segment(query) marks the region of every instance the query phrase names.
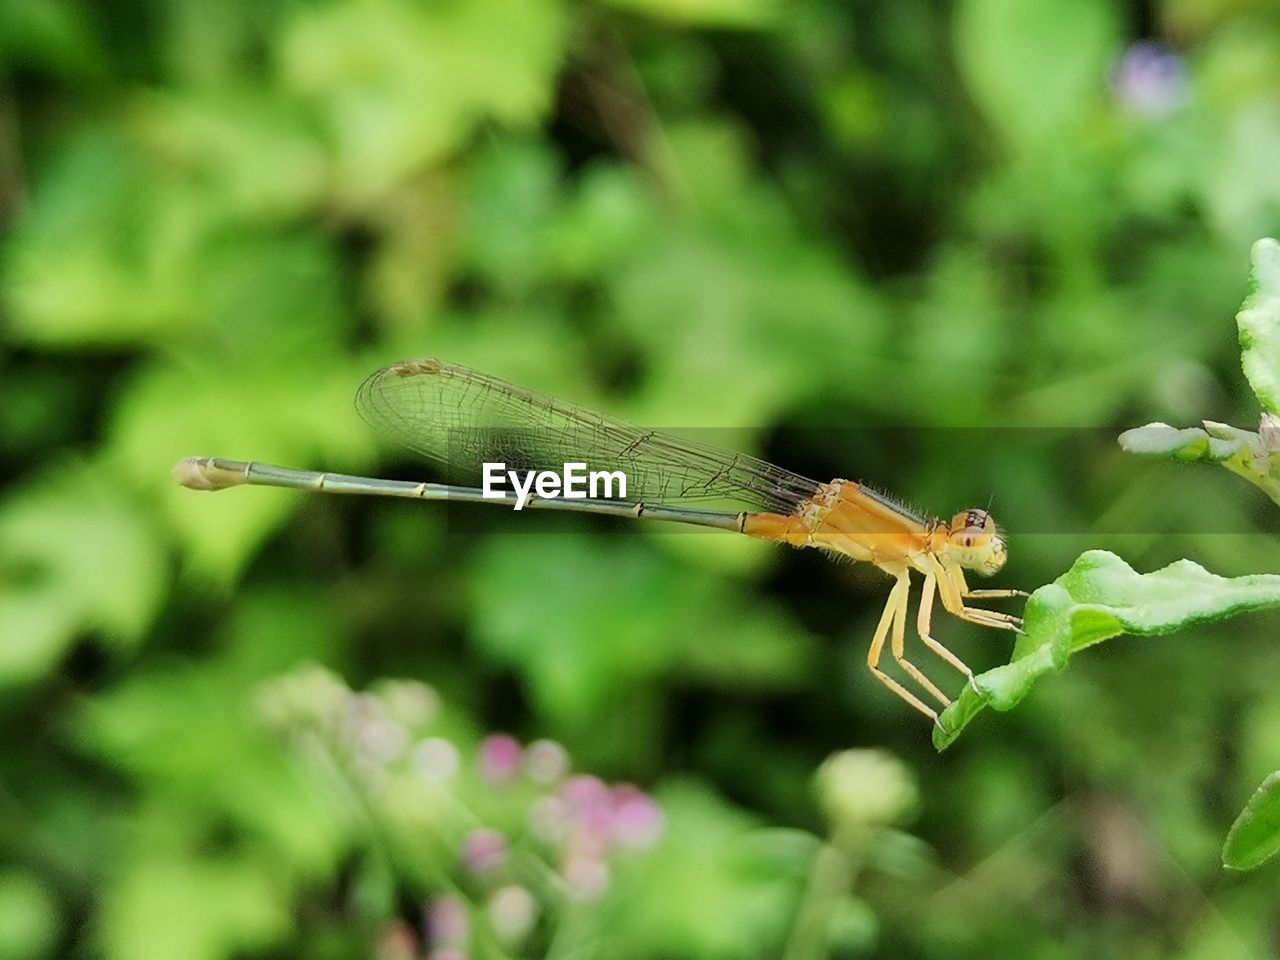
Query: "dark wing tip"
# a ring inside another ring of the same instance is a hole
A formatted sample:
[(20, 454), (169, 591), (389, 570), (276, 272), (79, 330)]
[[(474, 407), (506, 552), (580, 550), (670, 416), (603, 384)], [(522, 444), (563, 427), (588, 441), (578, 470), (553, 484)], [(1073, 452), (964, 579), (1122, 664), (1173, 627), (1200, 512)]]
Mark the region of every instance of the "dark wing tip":
[(443, 362), (434, 358), (422, 358), (394, 364), (386, 368), (383, 372), (401, 377), (438, 374), (445, 366)]

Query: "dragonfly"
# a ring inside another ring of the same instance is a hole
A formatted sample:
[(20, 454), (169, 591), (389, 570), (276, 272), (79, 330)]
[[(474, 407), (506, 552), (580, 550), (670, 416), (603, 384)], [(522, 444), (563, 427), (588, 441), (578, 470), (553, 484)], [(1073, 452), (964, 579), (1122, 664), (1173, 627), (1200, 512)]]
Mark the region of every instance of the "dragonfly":
[[(922, 578), (915, 632), (926, 648), (974, 683), (973, 670), (932, 635), (932, 614), (937, 600), (946, 612), (975, 625), (1019, 632), (1021, 618), (970, 602), (1028, 596), (1023, 590), (969, 588), (966, 570), (987, 577), (1000, 571), (1008, 559), (1005, 537), (986, 508), (965, 509), (948, 520), (926, 517), (861, 482), (837, 478), (823, 484), (758, 458), (668, 432), (652, 430), (463, 366), (428, 357), (394, 364), (371, 375), (357, 391), (356, 408), (377, 433), (455, 474), (473, 480), (486, 462), (545, 469), (576, 462), (603, 465), (626, 476), (626, 497), (570, 497), (529, 495), (522, 504), (517, 493), (461, 484), (382, 479), (213, 457), (186, 457), (172, 471), (183, 487), (209, 491), (244, 485), (271, 486), (327, 493), (497, 504), (664, 521), (723, 530), (872, 564), (894, 580), (868, 649), (867, 667), (890, 691), (941, 727), (938, 708), (951, 705), (948, 697), (906, 654), (906, 633), (913, 572)], [(881, 668), (885, 644), (905, 677), (917, 685), (915, 692)], [(742, 509), (707, 508), (708, 500)]]

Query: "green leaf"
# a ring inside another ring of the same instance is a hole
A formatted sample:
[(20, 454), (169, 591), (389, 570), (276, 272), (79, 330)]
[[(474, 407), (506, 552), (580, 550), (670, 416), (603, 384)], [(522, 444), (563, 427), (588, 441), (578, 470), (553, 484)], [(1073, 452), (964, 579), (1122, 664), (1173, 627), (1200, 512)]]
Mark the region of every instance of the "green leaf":
[(255, 223), (284, 223), (323, 202), (327, 171), (323, 143), (308, 123), (304, 109), (294, 103), (264, 95), (259, 88), (242, 88), (150, 93), (137, 103), (135, 126), (139, 140), (169, 167), (179, 168), (200, 182), (209, 194), (219, 198), (227, 212)]
[(310, 768), (292, 761), (268, 730), (266, 714), (278, 700), (271, 683), (282, 666), (291, 666), (309, 655), (325, 657), (344, 639), (333, 601), (317, 590), (280, 588), (240, 595), (239, 603), (214, 644), (219, 654), (187, 662), (169, 657), (136, 671), (125, 680), (81, 704), (71, 734), (79, 750), (114, 768), (146, 797), (170, 796), (181, 808), (184, 828), (195, 834), (231, 824), (244, 841), (269, 850), (280, 882), (331, 871), (346, 845), (348, 809), (332, 793), (319, 788)]
[(106, 478), (104, 468), (64, 465), (58, 472), (0, 502), (0, 638), (0, 685), (29, 682), (52, 669), (66, 650), (83, 632), (96, 631), (103, 639), (120, 646), (130, 647), (141, 639), (165, 594), (166, 560), (147, 514)]
[[(290, 353), (336, 342), (348, 320), (339, 291), (340, 265), (335, 247), (321, 235), (260, 224), (271, 212), (281, 218), (302, 208), (317, 192), (315, 167), (322, 161), (284, 120), (274, 120), (280, 142), (270, 145), (252, 131), (273, 124), (273, 111), (254, 118), (255, 127), (234, 137), (213, 106), (168, 103), (157, 100), (141, 111), (140, 138), (92, 130), (80, 131), (45, 168), (34, 189), (29, 213), (20, 223), (5, 254), (14, 337), (21, 342), (64, 349), (170, 340), (198, 328), (216, 327), (227, 342), (259, 355), (268, 350)], [(276, 171), (287, 166), (288, 174), (247, 178), (245, 168)]]
[(645, 186), (633, 171), (619, 164), (597, 162), (573, 178), (567, 178), (555, 153), (540, 141), (527, 138), (496, 138), (475, 155), (467, 172), (459, 242), (462, 265), (507, 297), (526, 297), (540, 286), (564, 279), (589, 279), (658, 242), (660, 208), (650, 187)]
[(19, 224), (7, 253), (12, 335), (21, 342), (81, 349), (87, 344), (130, 343), (169, 336), (186, 328), (191, 318), (193, 269), (198, 246), (217, 200), (203, 195), (152, 165), (144, 153), (117, 131), (90, 129), (78, 131), (42, 171), (33, 188), (30, 211)]
[(334, 151), (336, 186), (342, 197), (357, 203), (382, 194), (425, 164), (439, 160), (461, 146), (483, 121), (490, 119), (515, 126), (527, 126), (539, 120), (552, 103), (566, 35), (566, 20), (560, 5), (552, 0), (470, 0), (466, 3), (424, 4), (395, 0), (350, 0), (338, 3), (304, 7), (285, 33), (280, 55), (288, 88), (309, 98), (329, 136)]
[[(728, 579), (664, 557), (633, 535), (617, 542), (549, 533), (494, 539), (474, 559), (471, 596), (477, 646), (485, 655), (518, 671), (537, 710), (573, 743), (575, 732), (584, 735), (594, 749), (603, 749), (613, 733), (623, 742), (637, 739), (635, 727), (662, 679), (674, 676), (719, 687), (766, 689), (791, 688), (803, 680), (813, 649), (804, 631), (785, 615), (733, 589)], [(545, 525), (551, 518), (522, 518)]]
[(198, 859), (186, 850), (161, 848), (152, 838), (143, 848), (147, 851), (117, 873), (103, 897), (102, 938), (104, 955), (112, 960), (149, 956), (181, 960), (215, 960), (264, 949), (289, 930), (289, 892), (275, 880), (279, 865), (264, 855)]
[(808, 235), (776, 187), (755, 176), (744, 156), (749, 150), (741, 130), (729, 124), (683, 123), (665, 127), (674, 179), (689, 202), (688, 214), (663, 235), (656, 235), (609, 271), (608, 293), (617, 328), (636, 345), (648, 374), (627, 415), (634, 421), (695, 427), (736, 423), (768, 423), (803, 396), (828, 390), (883, 401), (896, 376), (879, 347), (888, 320), (877, 296), (848, 267)]
[(1257, 435), (1237, 428), (1205, 421), (1205, 428), (1178, 428), (1158, 422), (1125, 431), (1119, 437), (1120, 446), (1128, 453), (1151, 456), (1162, 456), (1181, 461), (1219, 463), (1238, 457), (1251, 441), (1256, 441)]
[(941, 716), (932, 740), (939, 751), (949, 746), (972, 719), (988, 705), (1004, 712), (1020, 702), (1040, 676), (1061, 670), (1074, 652), (1122, 634), (1161, 635), (1195, 624), (1223, 619), (1248, 611), (1280, 605), (1280, 575), (1261, 574), (1231, 578), (1217, 576), (1188, 560), (1181, 560), (1151, 574), (1139, 574), (1118, 557), (1106, 551), (1090, 551), (1080, 556), (1067, 573), (1033, 593), (1026, 606), (1024, 631), (1015, 645), (1012, 662), (981, 674)]
[(52, 955), (49, 951), (57, 937), (60, 923), (57, 904), (51, 890), (33, 875), (14, 871), (0, 874), (0, 960), (20, 960)]
[(1280, 771), (1276, 771), (1265, 779), (1231, 827), (1223, 848), (1222, 857), (1225, 866), (1243, 870), (1257, 867), (1280, 851)]
[(792, 914), (819, 843), (810, 833), (765, 830), (744, 812), (733, 807), (696, 781), (673, 781), (657, 792), (667, 822), (663, 842), (644, 858), (624, 865), (618, 877), (614, 902), (626, 906), (611, 917), (621, 940), (629, 949), (612, 956), (684, 956), (713, 957), (780, 956), (786, 921)]
[(7, 75), (15, 69), (51, 71), (80, 81), (90, 78), (100, 81), (107, 62), (101, 44), (93, 32), (92, 19), (72, 0), (0, 0), (0, 21), (5, 25), (0, 34), (0, 66)]
[(1280, 504), (1280, 458), (1274, 455), (1280, 451), (1280, 424), (1273, 414), (1264, 414), (1258, 433), (1211, 421), (1203, 421), (1203, 428), (1176, 428), (1159, 422), (1126, 431), (1119, 436), (1120, 445), (1126, 452), (1146, 456), (1161, 456), (1184, 462), (1218, 463), (1262, 489), (1275, 503)]
[(1057, 146), (1105, 89), (1106, 68), (1120, 46), (1114, 8), (1104, 0), (965, 0), (955, 12), (957, 57), (971, 92), (989, 119), (1012, 147), (1033, 152)]
[(767, 25), (778, 16), (780, 5), (778, 0), (607, 0), (609, 5), (622, 9), (631, 10), (664, 20), (691, 25), (725, 27), (755, 27)]
[(550, 224), (557, 209), (563, 204), (557, 158), (540, 140), (514, 141), (503, 139), (478, 155), (469, 168), (466, 189), (465, 225), (461, 233), (463, 263), (494, 288), (506, 294), (523, 295), (544, 277)]
[(558, 275), (571, 279), (591, 278), (616, 265), (645, 245), (651, 245), (661, 226), (659, 205), (654, 202), (653, 194), (633, 172), (620, 164), (598, 162), (583, 171), (577, 179), (575, 192), (559, 210), (550, 231), (548, 255)]
[(181, 542), (192, 570), (213, 583), (232, 584), (255, 550), (299, 507), (300, 497), (260, 489), (252, 496), (196, 494), (173, 483), (168, 470), (182, 457), (194, 455), (225, 456), (303, 466), (357, 467), (372, 454), (373, 438), (352, 407), (351, 397), (367, 365), (314, 354), (282, 360), (265, 357), (254, 363), (224, 365), (214, 358), (185, 356), (143, 370), (124, 389), (117, 404), (109, 448), (121, 471), (156, 498), (152, 509), (165, 519)]
[(1270, 238), (1257, 240), (1252, 249), (1251, 291), (1237, 315), (1237, 320), (1244, 372), (1263, 407), (1271, 413), (1280, 413), (1280, 242)]

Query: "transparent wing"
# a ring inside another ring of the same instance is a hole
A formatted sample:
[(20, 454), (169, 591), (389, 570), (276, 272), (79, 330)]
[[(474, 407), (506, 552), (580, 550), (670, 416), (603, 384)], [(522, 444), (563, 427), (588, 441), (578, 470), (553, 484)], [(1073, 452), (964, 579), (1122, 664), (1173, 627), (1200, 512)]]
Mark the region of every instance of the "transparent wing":
[(561, 470), (566, 462), (585, 462), (589, 470), (622, 470), (627, 478), (627, 500), (660, 503), (723, 500), (786, 515), (817, 492), (819, 483), (759, 459), (665, 432), (643, 429), (582, 406), (530, 390), (473, 370), (431, 358), (394, 364), (370, 376), (361, 387), (355, 400), (360, 414), (375, 430), (394, 442), (444, 466), (454, 479), (477, 482), (484, 462), (504, 462), (511, 469)]

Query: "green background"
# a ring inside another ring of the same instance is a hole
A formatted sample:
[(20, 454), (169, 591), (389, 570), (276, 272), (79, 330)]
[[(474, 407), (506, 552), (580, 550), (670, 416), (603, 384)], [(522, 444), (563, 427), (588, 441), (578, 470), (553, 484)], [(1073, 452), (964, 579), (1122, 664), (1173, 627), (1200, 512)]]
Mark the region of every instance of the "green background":
[[(1222, 575), (1280, 571), (1273, 506), (1225, 472), (1127, 459), (1113, 436), (1146, 421), (1256, 423), (1231, 318), (1244, 293), (1251, 242), (1280, 230), (1280, 14), (1270, 0), (985, 0), (780, 3), (767, 0), (230, 0), (0, 0), (0, 958), (425, 957), (420, 906), (447, 891), (476, 906), (470, 955), (581, 957), (1265, 957), (1280, 951), (1276, 863), (1249, 875), (1224, 872), (1218, 854), (1231, 818), (1280, 757), (1280, 648), (1272, 615), (1090, 650), (1010, 714), (987, 714), (944, 756), (932, 752), (928, 727), (862, 666), (888, 584), (876, 571), (736, 538), (524, 514), (240, 490), (208, 496), (176, 488), (168, 469), (192, 453), (417, 478), (407, 456), (379, 449), (350, 402), (362, 377), (393, 360), (436, 355), (660, 427), (735, 427), (754, 450), (808, 475), (864, 477), (939, 515), (987, 501), (1010, 529), (1011, 560), (994, 585), (1036, 588), (1090, 547), (1112, 549), (1141, 571), (1187, 556)], [(664, 806), (667, 830), (657, 847), (614, 859), (607, 891), (588, 902), (540, 889), (537, 928), (519, 944), (485, 935), (486, 884), (455, 863), (459, 824), (421, 811), (464, 810), (497, 827), (522, 822), (530, 799), (465, 777), (430, 798), (381, 790), (371, 777), (318, 775), (329, 747), (271, 729), (351, 695), (305, 669), (312, 662), (357, 691), (400, 677), (429, 685), (444, 706), (433, 730), (469, 760), (486, 731), (564, 743), (576, 770), (642, 785)], [(935, 633), (978, 669), (1007, 659), (1010, 639), (942, 617)], [(1143, 37), (1176, 49), (1141, 95), (1132, 74)]]

